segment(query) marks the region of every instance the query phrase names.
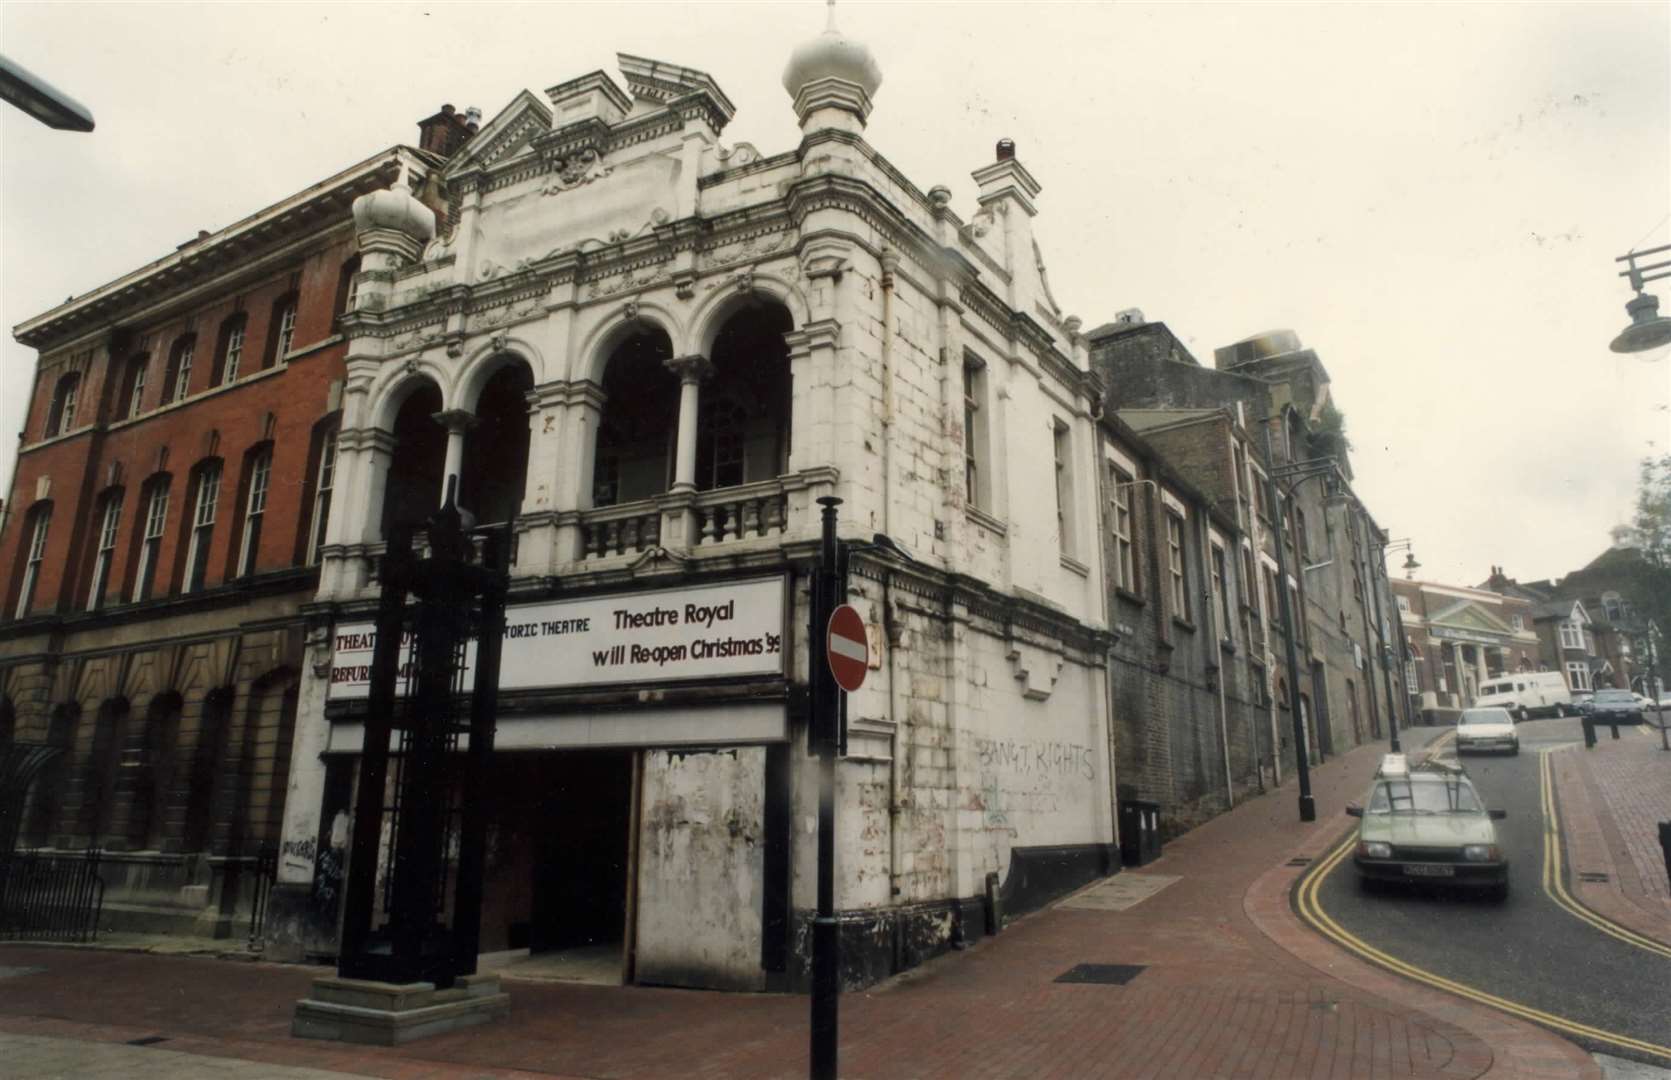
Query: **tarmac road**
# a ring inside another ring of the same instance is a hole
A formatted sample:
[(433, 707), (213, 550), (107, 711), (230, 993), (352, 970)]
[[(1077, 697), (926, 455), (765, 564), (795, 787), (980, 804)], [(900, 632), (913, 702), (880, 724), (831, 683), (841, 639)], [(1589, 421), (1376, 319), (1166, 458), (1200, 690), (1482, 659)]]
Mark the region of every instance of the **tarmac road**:
[[(1467, 755), (1461, 760), (1488, 807), (1506, 809), (1508, 818), (1498, 824), (1499, 838), (1510, 859), (1510, 895), (1503, 903), (1460, 889), (1422, 884), (1362, 890), (1349, 856), (1326, 870), (1316, 892), (1317, 906), (1346, 933), (1414, 968), (1595, 1031), (1588, 1035), (1530, 1016), (1588, 1049), (1658, 1066), (1671, 1066), (1671, 958), (1619, 939), (1569, 913), (1546, 890), (1541, 752), (1582, 753), (1581, 731), (1575, 719), (1550, 719), (1519, 724), (1521, 751), (1518, 756)], [(1610, 1041), (1607, 1035), (1635, 1042)]]

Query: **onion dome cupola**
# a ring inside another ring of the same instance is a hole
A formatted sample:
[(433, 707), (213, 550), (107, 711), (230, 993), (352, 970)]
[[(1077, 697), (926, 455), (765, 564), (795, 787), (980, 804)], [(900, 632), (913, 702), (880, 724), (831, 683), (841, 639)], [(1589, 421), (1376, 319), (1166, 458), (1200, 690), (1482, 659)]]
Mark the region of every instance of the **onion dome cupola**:
[(824, 32), (794, 48), (781, 79), (794, 104), (803, 132), (829, 127), (857, 130), (862, 128), (870, 113), (873, 98), (882, 81), (881, 69), (867, 46), (840, 33), (834, 23), (834, 0), (829, 0), (827, 26)]

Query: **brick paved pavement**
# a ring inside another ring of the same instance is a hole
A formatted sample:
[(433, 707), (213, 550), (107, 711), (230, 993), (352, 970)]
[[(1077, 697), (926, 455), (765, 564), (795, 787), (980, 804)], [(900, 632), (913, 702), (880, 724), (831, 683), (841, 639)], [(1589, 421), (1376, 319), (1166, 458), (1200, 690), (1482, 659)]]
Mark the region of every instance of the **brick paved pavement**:
[[(1657, 834), (1657, 821), (1671, 820), (1671, 754), (1661, 749), (1656, 730), (1624, 727), (1621, 740), (1601, 739), (1594, 750), (1568, 749), (1551, 755), (1571, 878), (1567, 886), (1576, 899), (1601, 914), (1650, 937), (1671, 944), (1671, 894)], [(1586, 872), (1607, 874), (1606, 882), (1585, 881), (1580, 876)]]
[[(1127, 911), (1055, 908), (1024, 919), (970, 951), (942, 958), (889, 984), (842, 998), (842, 1074), (851, 1077), (1337, 1077), (1342, 1078), (1596, 1076), (1593, 1064), (1569, 1043), (1458, 1000), (1432, 993), (1425, 1008), (1411, 1005), (1398, 979), (1364, 985), (1348, 956), (1329, 948), (1310, 956), (1266, 936), (1243, 903), (1251, 882), (1276, 883), (1277, 909), (1259, 914), (1269, 930), (1284, 919), (1283, 863), (1301, 846), (1321, 850), (1345, 831), (1344, 802), (1361, 796), (1380, 750), (1366, 747), (1314, 771), (1319, 822), (1298, 823), (1293, 786), (1251, 801), (1168, 845), (1162, 861), (1140, 871), (1179, 876), (1177, 883)], [(0, 964), (43, 966), (42, 973), (0, 980), (0, 1032), (117, 1041), (161, 1033), (173, 1050), (378, 1076), (765, 1077), (805, 1076), (806, 998), (513, 982), (510, 1019), (392, 1049), (344, 1047), (289, 1039), (290, 1011), (318, 970), (190, 958), (0, 946)], [(1146, 966), (1125, 986), (1056, 983), (1056, 976), (1082, 961)]]

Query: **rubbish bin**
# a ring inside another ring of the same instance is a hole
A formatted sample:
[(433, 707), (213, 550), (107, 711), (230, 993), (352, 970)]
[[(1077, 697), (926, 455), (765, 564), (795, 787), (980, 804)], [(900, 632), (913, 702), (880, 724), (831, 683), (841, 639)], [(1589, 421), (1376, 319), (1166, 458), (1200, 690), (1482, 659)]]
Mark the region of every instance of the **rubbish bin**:
[(1139, 800), (1122, 800), (1119, 804), (1119, 827), (1122, 864), (1128, 866), (1142, 866), (1157, 859), (1161, 853), (1161, 843), (1159, 827), (1159, 807), (1157, 803)]

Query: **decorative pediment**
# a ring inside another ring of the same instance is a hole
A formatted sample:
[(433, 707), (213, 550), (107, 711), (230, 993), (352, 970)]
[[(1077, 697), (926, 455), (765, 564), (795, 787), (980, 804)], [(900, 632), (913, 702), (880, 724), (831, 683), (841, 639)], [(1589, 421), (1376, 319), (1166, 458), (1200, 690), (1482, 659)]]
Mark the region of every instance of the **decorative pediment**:
[(1471, 601), (1464, 600), (1450, 606), (1433, 616), (1429, 625), (1449, 627), (1455, 629), (1506, 635), (1513, 633), (1512, 628), (1483, 607)]
[(449, 178), (477, 169), (487, 168), (516, 156), (537, 137), (550, 129), (553, 120), (551, 110), (527, 90), (523, 90), (491, 121), (477, 132), (448, 163), (442, 174)]
[(716, 132), (735, 115), (735, 106), (710, 76), (698, 70), (618, 52), (617, 56), (621, 72), (628, 84), (629, 91), (636, 104), (660, 107), (689, 96), (700, 95), (707, 99)]

